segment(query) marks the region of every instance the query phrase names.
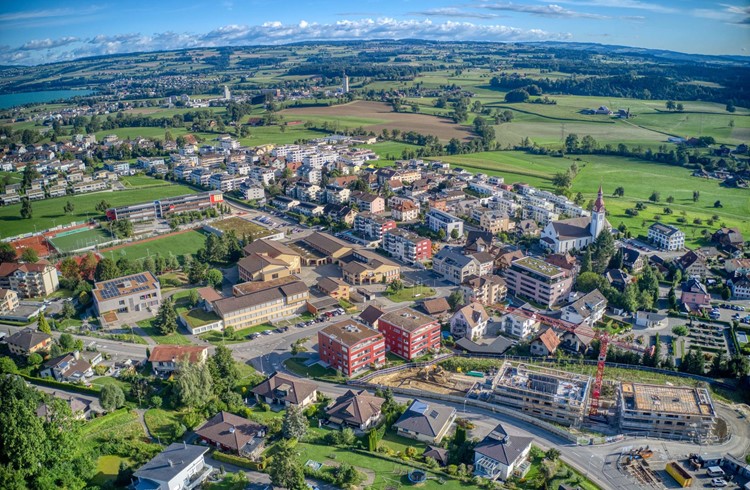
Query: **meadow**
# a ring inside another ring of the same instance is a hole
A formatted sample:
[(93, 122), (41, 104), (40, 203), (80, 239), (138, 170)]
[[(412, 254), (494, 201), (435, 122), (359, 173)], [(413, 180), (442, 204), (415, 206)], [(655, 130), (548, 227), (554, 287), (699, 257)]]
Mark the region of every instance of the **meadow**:
[[(98, 203), (105, 199), (111, 206), (124, 206), (152, 201), (156, 198), (171, 197), (196, 193), (192, 188), (177, 184), (164, 183), (163, 186), (131, 189), (120, 191), (108, 191), (35, 201), (31, 203), (33, 215), (33, 219), (21, 219), (20, 214), (21, 204), (17, 204), (0, 207), (0, 238), (38, 231), (73, 222), (89, 220), (103, 216), (95, 208)], [(70, 213), (64, 213), (63, 208), (68, 200), (74, 204), (74, 211)]]
[[(595, 198), (599, 185), (603, 185), (609, 221), (615, 228), (621, 223), (625, 224), (634, 236), (646, 234), (656, 215), (660, 215), (660, 221), (677, 226), (685, 232), (687, 245), (692, 247), (705, 244), (702, 235), (703, 229), (713, 233), (719, 226), (736, 226), (746, 235), (750, 234), (750, 190), (720, 187), (718, 180), (692, 177), (689, 169), (616, 156), (571, 156), (563, 158), (528, 154), (520, 152), (490, 152), (467, 155), (443, 157), (439, 159), (474, 172), (478, 172), (505, 177), (506, 183), (523, 182), (547, 190), (554, 190), (551, 180), (556, 172), (565, 172), (575, 160), (580, 169), (572, 184), (571, 191), (574, 195), (580, 191), (587, 200)], [(624, 210), (634, 207), (637, 202), (647, 202), (653, 191), (660, 191), (661, 203), (646, 203), (646, 208), (635, 217), (627, 216)], [(625, 197), (612, 197), (615, 187), (624, 187)], [(693, 191), (699, 191), (698, 202), (693, 202)], [(719, 219), (712, 225), (706, 224), (714, 215)], [(674, 212), (668, 215), (664, 213), (664, 207), (668, 207)], [(721, 201), (722, 208), (714, 208), (715, 201)], [(671, 195), (675, 201), (670, 204), (665, 201)], [(687, 223), (679, 223), (678, 218), (684, 218)], [(701, 220), (701, 224), (695, 224), (696, 219)]]

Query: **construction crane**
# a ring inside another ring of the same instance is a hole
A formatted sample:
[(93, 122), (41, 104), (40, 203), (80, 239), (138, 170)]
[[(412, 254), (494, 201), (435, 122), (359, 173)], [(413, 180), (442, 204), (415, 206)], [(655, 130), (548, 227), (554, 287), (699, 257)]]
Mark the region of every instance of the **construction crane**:
[(608, 334), (603, 333), (598, 336), (600, 344), (596, 375), (592, 392), (589, 415), (590, 418), (596, 418), (600, 417), (599, 408), (599, 401), (600, 397), (607, 354), (609, 341), (610, 339)]

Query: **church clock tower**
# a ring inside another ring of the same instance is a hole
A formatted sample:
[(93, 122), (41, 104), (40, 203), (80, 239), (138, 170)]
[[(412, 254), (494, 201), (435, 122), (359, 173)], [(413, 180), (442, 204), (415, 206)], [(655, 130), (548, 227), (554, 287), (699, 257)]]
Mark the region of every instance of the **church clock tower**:
[(598, 237), (601, 232), (605, 229), (605, 209), (602, 186), (600, 185), (597, 198), (593, 206), (590, 225), (590, 232), (594, 240)]

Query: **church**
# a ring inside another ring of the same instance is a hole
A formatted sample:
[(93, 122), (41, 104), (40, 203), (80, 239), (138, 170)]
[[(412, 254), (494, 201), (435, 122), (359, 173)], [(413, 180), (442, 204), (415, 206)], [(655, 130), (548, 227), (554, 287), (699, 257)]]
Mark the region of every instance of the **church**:
[(553, 253), (567, 252), (573, 249), (581, 250), (593, 243), (602, 231), (610, 231), (611, 227), (605, 216), (605, 208), (602, 187), (600, 186), (597, 198), (592, 209), (591, 216), (587, 216), (556, 221), (551, 221), (544, 229), (541, 235), (540, 245)]

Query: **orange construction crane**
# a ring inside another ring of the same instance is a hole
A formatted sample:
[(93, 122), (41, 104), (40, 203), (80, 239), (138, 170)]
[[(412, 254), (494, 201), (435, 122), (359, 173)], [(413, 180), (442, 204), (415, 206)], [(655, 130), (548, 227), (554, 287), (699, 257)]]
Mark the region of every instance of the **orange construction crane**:
[(596, 375), (592, 392), (589, 416), (591, 418), (599, 417), (599, 400), (601, 392), (603, 377), (609, 342), (610, 339), (608, 334), (603, 333), (598, 336), (600, 343)]

